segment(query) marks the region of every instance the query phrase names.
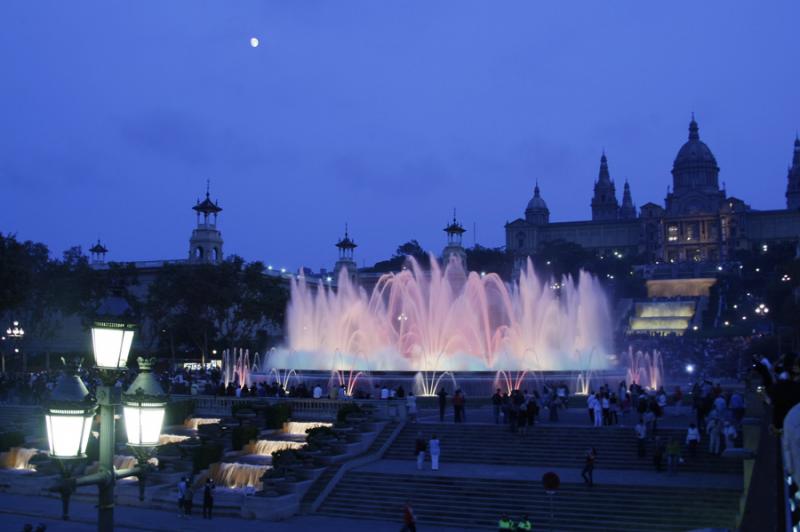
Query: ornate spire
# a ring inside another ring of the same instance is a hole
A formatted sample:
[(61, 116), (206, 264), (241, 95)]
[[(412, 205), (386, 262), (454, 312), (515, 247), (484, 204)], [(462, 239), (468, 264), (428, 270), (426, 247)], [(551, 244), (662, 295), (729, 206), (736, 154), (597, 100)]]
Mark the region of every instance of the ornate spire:
[(632, 200), (629, 183), (626, 178), (624, 186), (622, 204), (620, 208), (620, 217), (624, 219), (636, 218), (636, 209), (634, 204)]
[(610, 182), (610, 176), (607, 163), (607, 158), (603, 148), (600, 163), (600, 167), (599, 171), (598, 182)]
[(699, 130), (698, 125), (695, 119), (694, 113), (692, 111), (692, 115), (689, 127), (689, 140), (699, 140)]

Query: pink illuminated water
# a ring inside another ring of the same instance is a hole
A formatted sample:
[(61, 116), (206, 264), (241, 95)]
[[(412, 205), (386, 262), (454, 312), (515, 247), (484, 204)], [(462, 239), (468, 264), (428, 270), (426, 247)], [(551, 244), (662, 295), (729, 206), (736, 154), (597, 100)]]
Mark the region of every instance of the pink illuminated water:
[(430, 372), (507, 370), (567, 370), (604, 369), (608, 358), (597, 354), (607, 352), (611, 331), (608, 301), (600, 283), (588, 273), (581, 272), (577, 279), (566, 277), (557, 281), (539, 279), (529, 262), (517, 281), (507, 286), (497, 274), (480, 275), (474, 272), (465, 272), (458, 261), (452, 260), (444, 269), (433, 259), (430, 272), (423, 271), (412, 258), (408, 268), (399, 273), (383, 275), (370, 294), (352, 284), (344, 273), (340, 276), (337, 291), (321, 286), (313, 291), (302, 276), (293, 281), (287, 315), (287, 347), (270, 354), (269, 367), (321, 370), (411, 371)]

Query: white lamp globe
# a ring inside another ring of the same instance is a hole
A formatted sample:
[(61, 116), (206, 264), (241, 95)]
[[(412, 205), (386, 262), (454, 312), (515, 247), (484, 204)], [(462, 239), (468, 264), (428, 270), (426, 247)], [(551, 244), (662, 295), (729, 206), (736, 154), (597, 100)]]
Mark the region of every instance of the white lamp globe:
[(45, 421), (48, 439), (50, 455), (55, 458), (62, 459), (76, 459), (84, 457), (91, 429), (96, 406), (90, 400), (88, 391), (78, 375), (61, 374), (45, 408)]
[(133, 341), (135, 326), (124, 317), (129, 313), (130, 308), (125, 300), (119, 297), (111, 297), (106, 299), (97, 312), (98, 316), (92, 327), (92, 341), (95, 363), (98, 368), (105, 369), (119, 370), (125, 367)]
[(168, 398), (163, 389), (151, 371), (154, 360), (138, 358), (140, 373), (122, 397), (124, 417), (128, 439), (128, 445), (135, 447), (154, 447), (158, 445), (162, 429)]

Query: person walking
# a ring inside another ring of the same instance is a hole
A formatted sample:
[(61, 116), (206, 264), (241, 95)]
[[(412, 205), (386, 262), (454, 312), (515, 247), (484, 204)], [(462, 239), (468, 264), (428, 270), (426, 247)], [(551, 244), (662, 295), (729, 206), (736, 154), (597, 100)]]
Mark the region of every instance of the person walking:
[(425, 458), (426, 446), (427, 448), (426, 442), (421, 432), (418, 432), (417, 438), (415, 442), (415, 453), (417, 460), (417, 469), (422, 470)]
[(500, 415), (502, 403), (502, 397), (500, 388), (497, 388), (491, 399), (492, 405), (495, 424), (499, 424), (500, 419)]
[(581, 475), (587, 485), (590, 487), (594, 486), (593, 479), (593, 471), (595, 466), (596, 456), (596, 449), (592, 446), (587, 452), (585, 456), (585, 464), (583, 469)]
[(215, 485), (214, 481), (210, 477), (206, 479), (203, 491), (203, 519), (212, 519), (213, 505)]
[(635, 432), (637, 440), (637, 456), (641, 458), (645, 457), (646, 451), (646, 444), (647, 432), (645, 423), (642, 417), (639, 421), (635, 427)]
[(404, 525), (400, 532), (416, 532), (416, 518), (411, 505), (411, 501), (407, 500), (405, 504), (403, 515), (403, 521)]
[(428, 448), (431, 458), (432, 467), (432, 471), (438, 471), (439, 467), (440, 447), (440, 442), (436, 435), (434, 433), (428, 443)]
[(443, 386), (441, 387), (438, 393), (439, 408), (440, 418), (440, 422), (444, 421), (445, 412), (447, 403), (447, 393)]
[(689, 454), (692, 459), (696, 458), (696, 453), (700, 440), (700, 434), (699, 430), (694, 423), (691, 423), (687, 432), (686, 440), (686, 444), (689, 450)]

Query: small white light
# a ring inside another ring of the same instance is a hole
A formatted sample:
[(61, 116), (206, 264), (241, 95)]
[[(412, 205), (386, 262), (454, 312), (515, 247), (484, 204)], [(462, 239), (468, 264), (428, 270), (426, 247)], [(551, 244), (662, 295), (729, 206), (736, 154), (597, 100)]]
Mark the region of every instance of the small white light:
[(695, 331), (696, 331), (700, 328), (696, 325), (695, 325), (691, 328)]
[(255, 37), (251, 37), (250, 42), (250, 44), (252, 48), (256, 48), (258, 47), (260, 43), (259, 39)]
[(685, 368), (687, 373), (691, 374), (694, 372), (695, 368), (693, 364), (687, 364)]

